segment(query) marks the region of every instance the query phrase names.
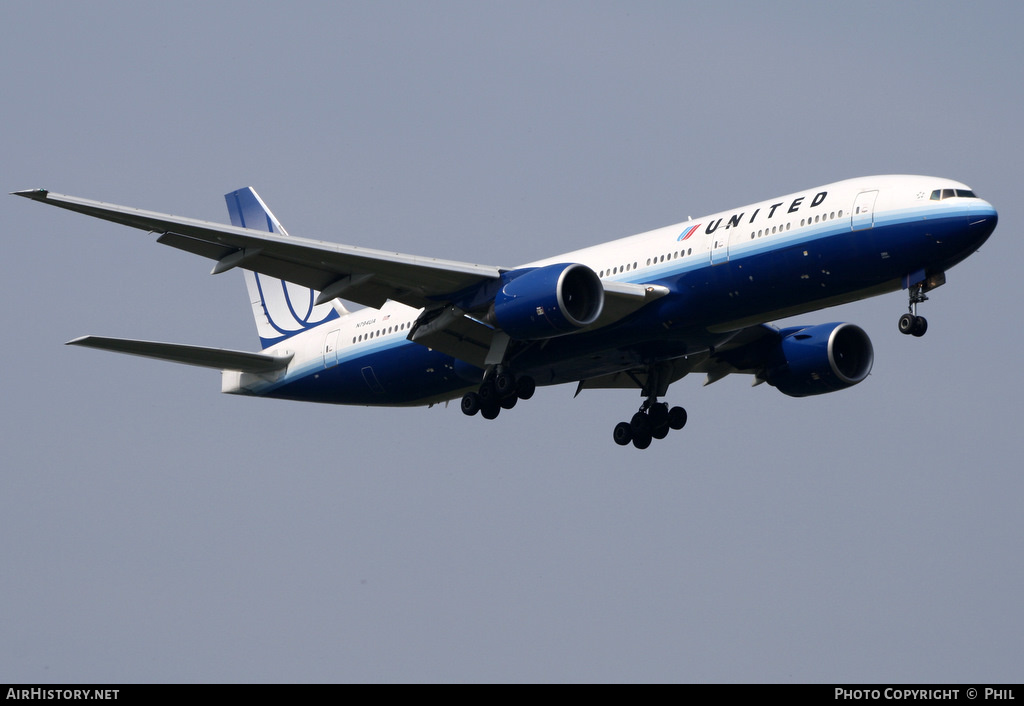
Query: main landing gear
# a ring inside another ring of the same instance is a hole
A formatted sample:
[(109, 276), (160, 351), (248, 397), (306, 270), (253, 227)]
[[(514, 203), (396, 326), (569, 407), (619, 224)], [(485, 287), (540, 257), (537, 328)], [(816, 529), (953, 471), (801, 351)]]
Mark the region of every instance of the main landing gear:
[(920, 283), (910, 288), (908, 313), (902, 315), (898, 322), (899, 331), (903, 334), (918, 337), (925, 335), (928, 327), (928, 321), (923, 317), (917, 315), (917, 305), (922, 302), (929, 300), (924, 291), (924, 283)]
[(667, 403), (658, 403), (655, 398), (648, 398), (629, 422), (621, 422), (614, 427), (613, 438), (617, 444), (624, 446), (632, 442), (637, 449), (644, 449), (651, 445), (652, 439), (664, 439), (670, 430), (678, 430), (684, 427), (687, 421), (687, 414), (684, 408), (677, 406), (670, 408)]
[(512, 409), (520, 399), (526, 400), (532, 397), (536, 388), (535, 380), (528, 376), (515, 377), (511, 372), (503, 371), (487, 376), (477, 392), (469, 392), (464, 395), (461, 402), (461, 410), (468, 416), (473, 416), (479, 412), (483, 418), (490, 420), (496, 418), (502, 409)]

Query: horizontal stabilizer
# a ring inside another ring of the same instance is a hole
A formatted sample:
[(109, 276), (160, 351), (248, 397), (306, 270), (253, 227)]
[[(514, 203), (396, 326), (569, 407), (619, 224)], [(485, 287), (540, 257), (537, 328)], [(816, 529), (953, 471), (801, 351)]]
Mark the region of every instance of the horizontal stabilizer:
[(152, 358), (203, 367), (259, 374), (263, 374), (286, 368), (294, 355), (278, 356), (215, 348), (177, 344), (93, 336), (82, 336), (66, 343), (69, 345), (75, 345)]

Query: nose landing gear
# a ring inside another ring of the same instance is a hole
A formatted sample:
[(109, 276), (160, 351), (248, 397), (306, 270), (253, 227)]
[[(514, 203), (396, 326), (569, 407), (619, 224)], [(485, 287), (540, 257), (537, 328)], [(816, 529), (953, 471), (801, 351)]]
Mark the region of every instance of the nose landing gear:
[(898, 325), (899, 331), (903, 334), (918, 337), (925, 335), (928, 327), (928, 321), (923, 317), (917, 315), (917, 305), (929, 299), (924, 292), (924, 283), (922, 282), (914, 286), (909, 289), (909, 302), (908, 313), (904, 314), (899, 318)]

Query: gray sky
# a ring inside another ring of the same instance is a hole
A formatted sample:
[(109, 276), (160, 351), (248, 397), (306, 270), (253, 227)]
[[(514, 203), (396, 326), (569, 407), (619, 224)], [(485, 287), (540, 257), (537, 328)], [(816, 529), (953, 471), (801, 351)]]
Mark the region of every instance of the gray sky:
[(703, 389), (697, 376), (674, 384), (667, 398), (690, 412), (688, 428), (642, 452), (613, 445), (610, 431), (642, 401), (634, 392), (586, 392), (574, 401), (572, 386), (548, 388), (491, 424), (448, 409), (362, 409), (221, 396), (217, 372), (62, 346), (87, 333), (251, 349), (258, 347), (240, 273), (209, 277), (210, 262), (156, 244), (146, 234), (5, 196), (0, 202), (3, 231), (3, 469), (0, 484), (0, 682), (291, 681), (1021, 681), (1024, 647), (1020, 328), (1022, 55), (1020, 2), (836, 3), (357, 3), (30, 3), (5, 4), (0, 30), (4, 104), (0, 153), (5, 191), (34, 187), (227, 223), (223, 193), (253, 184), (293, 235), (480, 263), (512, 265), (846, 177), (880, 173), (921, 173), (963, 180), (1000, 210), (1001, 224), (981, 252), (955, 269), (922, 309), (931, 326), (923, 340), (897, 333), (904, 293), (799, 317), (800, 324), (844, 320), (863, 326), (875, 344), (875, 370), (862, 386), (800, 401), (736, 376)]

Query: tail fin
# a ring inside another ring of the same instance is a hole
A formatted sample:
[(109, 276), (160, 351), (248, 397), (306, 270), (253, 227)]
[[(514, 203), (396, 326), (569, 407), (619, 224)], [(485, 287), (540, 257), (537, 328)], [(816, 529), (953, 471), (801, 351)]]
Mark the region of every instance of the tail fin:
[[(314, 290), (245, 270), (244, 275), (262, 347), (266, 348), (291, 336), (335, 318), (346, 311), (340, 302), (313, 305), (319, 293)], [(288, 234), (251, 186), (226, 194), (225, 198), (232, 225), (284, 235)]]

